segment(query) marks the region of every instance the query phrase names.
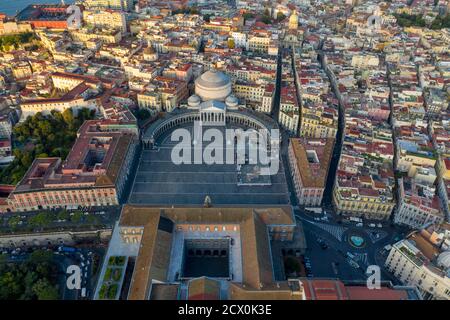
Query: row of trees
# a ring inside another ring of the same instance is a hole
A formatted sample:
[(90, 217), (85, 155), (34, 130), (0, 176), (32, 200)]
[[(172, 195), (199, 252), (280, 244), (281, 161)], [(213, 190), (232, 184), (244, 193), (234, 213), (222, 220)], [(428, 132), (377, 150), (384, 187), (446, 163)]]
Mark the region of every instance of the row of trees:
[(48, 251), (38, 250), (31, 254), (29, 258), (24, 262), (20, 263), (8, 263), (6, 260), (6, 255), (0, 255), (0, 300), (55, 300), (59, 298), (56, 275), (58, 270), (52, 261), (53, 257), (53, 253)]
[[(266, 24), (270, 24), (274, 22), (272, 18), (271, 19), (270, 11), (267, 9), (265, 9), (264, 13), (261, 19), (262, 22)], [(282, 12), (278, 12), (277, 15), (276, 22), (280, 22), (286, 18), (286, 17)]]
[(16, 184), (20, 181), (35, 158), (50, 157), (60, 157), (64, 159), (69, 152), (71, 147), (75, 140), (77, 131), (81, 125), (85, 120), (94, 119), (95, 112), (88, 109), (81, 109), (75, 117), (71, 108), (61, 112), (54, 110), (49, 115), (45, 115), (38, 113), (33, 116), (29, 116), (24, 122), (14, 127), (13, 132), (15, 140), (24, 147), (14, 149), (15, 160), (0, 172), (0, 183), (5, 184)]
[[(411, 14), (401, 13), (403, 14), (396, 14), (395, 16), (397, 19), (398, 24), (402, 27), (427, 27), (426, 22), (422, 15), (418, 14), (417, 15)], [(439, 30), (445, 28), (450, 28), (450, 15), (448, 14), (444, 16), (438, 15), (428, 27), (434, 30)]]
[(23, 221), (19, 215), (13, 216), (8, 220), (8, 226), (14, 231), (18, 230), (19, 225), (24, 225), (29, 226), (35, 228), (45, 228), (58, 221), (68, 221), (72, 223), (78, 224), (84, 222), (90, 224), (95, 224), (99, 223), (99, 218), (96, 216), (91, 214), (86, 216), (80, 211), (76, 211), (71, 214), (66, 210), (62, 210), (57, 213), (56, 212), (44, 211), (30, 217)]
[(413, 15), (415, 14), (410, 15), (405, 13), (404, 13), (393, 15), (396, 17), (398, 25), (402, 27), (409, 27), (413, 26), (420, 27), (425, 27), (426, 23), (422, 15), (418, 14), (419, 15)]
[(185, 8), (177, 9), (172, 11), (172, 15), (181, 14), (200, 14), (200, 11), (195, 7), (191, 7), (189, 8)]
[(431, 29), (435, 30), (439, 30), (445, 28), (450, 28), (450, 14), (445, 15), (447, 16), (437, 16), (430, 26)]
[(0, 49), (3, 51), (7, 51), (11, 48), (17, 49), (21, 46), (19, 45), (25, 44), (30, 42), (36, 38), (34, 34), (30, 32), (25, 32), (27, 33), (24, 33), (9, 35), (0, 36)]

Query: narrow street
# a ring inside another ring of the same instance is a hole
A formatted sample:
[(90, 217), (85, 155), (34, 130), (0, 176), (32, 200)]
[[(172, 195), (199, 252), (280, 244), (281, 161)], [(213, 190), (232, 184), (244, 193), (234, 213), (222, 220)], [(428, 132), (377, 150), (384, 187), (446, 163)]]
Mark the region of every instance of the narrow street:
[[(380, 227), (358, 227), (355, 222), (341, 221), (334, 212), (332, 201), (332, 193), (337, 169), (342, 148), (345, 123), (342, 101), (339, 101), (338, 112), (338, 130), (325, 190), (322, 207), (326, 215), (315, 214), (306, 210), (298, 205), (289, 166), (288, 155), (289, 135), (285, 130), (281, 130), (282, 141), (280, 151), (285, 170), (286, 180), (290, 194), (290, 202), (293, 207), (297, 222), (302, 224), (307, 245), (305, 255), (311, 262), (313, 276), (319, 278), (339, 278), (345, 281), (365, 282), (367, 277), (365, 273), (368, 265), (376, 265), (380, 267), (382, 280), (397, 282), (384, 268), (384, 262), (387, 252), (383, 249), (386, 245), (394, 243), (396, 238), (401, 234), (400, 230), (385, 223)], [(272, 117), (278, 117), (280, 102), (281, 72), (281, 58), (279, 54), (278, 61), (277, 86)], [(329, 79), (333, 92), (337, 93), (338, 88), (324, 62), (324, 55), (320, 47), (318, 51), (318, 58)], [(349, 240), (356, 236), (361, 237), (364, 242), (363, 246), (357, 247)], [(325, 243), (327, 248), (322, 247), (321, 243)]]

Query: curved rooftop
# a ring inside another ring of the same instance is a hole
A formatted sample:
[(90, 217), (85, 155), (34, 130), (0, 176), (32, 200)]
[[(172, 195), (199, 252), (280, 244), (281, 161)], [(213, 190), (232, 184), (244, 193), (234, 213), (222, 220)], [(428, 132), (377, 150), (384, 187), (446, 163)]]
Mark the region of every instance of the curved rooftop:
[(222, 72), (215, 70), (209, 70), (204, 73), (199, 77), (196, 79), (195, 84), (201, 86), (205, 88), (219, 88), (227, 85), (231, 82), (229, 76)]
[(188, 105), (191, 106), (198, 106), (201, 102), (201, 101), (200, 97), (194, 94), (195, 95), (190, 96), (188, 99)]
[(238, 105), (239, 103), (238, 98), (233, 95), (231, 95), (227, 97), (225, 101), (226, 105), (230, 107), (234, 107)]
[(445, 251), (440, 254), (437, 260), (437, 264), (445, 269), (449, 269), (450, 267), (450, 251)]

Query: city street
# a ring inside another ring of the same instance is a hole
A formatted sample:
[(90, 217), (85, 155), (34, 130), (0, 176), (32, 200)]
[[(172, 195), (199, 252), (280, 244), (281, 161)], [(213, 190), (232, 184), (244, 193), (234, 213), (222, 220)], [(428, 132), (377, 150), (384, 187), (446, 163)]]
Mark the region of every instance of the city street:
[[(381, 253), (386, 245), (394, 243), (396, 238), (400, 235), (399, 231), (388, 226), (380, 228), (368, 228), (358, 227), (353, 223), (340, 223), (321, 221), (317, 221), (318, 217), (313, 217), (296, 209), (296, 216), (298, 221), (302, 223), (305, 231), (305, 236), (308, 247), (305, 256), (311, 260), (312, 272), (315, 277), (338, 278), (349, 281), (365, 281), (366, 277), (365, 272), (368, 265), (377, 265), (383, 270), (384, 258)], [(361, 247), (355, 246), (351, 241), (352, 236), (361, 237), (364, 241)], [(382, 280), (394, 280), (387, 273), (382, 272)], [(327, 249), (321, 247), (320, 242), (326, 243)], [(358, 268), (352, 261), (357, 262)], [(350, 260), (348, 253), (353, 257)]]

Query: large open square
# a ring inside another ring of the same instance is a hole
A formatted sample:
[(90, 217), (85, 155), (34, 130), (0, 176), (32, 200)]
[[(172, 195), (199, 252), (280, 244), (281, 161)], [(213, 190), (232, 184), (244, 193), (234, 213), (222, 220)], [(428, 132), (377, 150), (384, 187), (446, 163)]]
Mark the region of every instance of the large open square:
[[(284, 171), (281, 163), (277, 174), (266, 177), (264, 184), (243, 185), (238, 183), (240, 175), (236, 164), (182, 164), (178, 165), (173, 163), (171, 156), (172, 149), (178, 143), (171, 141), (171, 131), (168, 131), (159, 138), (156, 149), (150, 150), (143, 150), (129, 202), (133, 204), (160, 205), (204, 205), (205, 196), (209, 196), (212, 205), (267, 205), (288, 204), (289, 200)], [(193, 133), (193, 125), (187, 125), (183, 127)], [(238, 128), (234, 125), (227, 124), (227, 128)], [(207, 147), (207, 143), (203, 143), (203, 148)], [(220, 130), (224, 130), (224, 126)]]

